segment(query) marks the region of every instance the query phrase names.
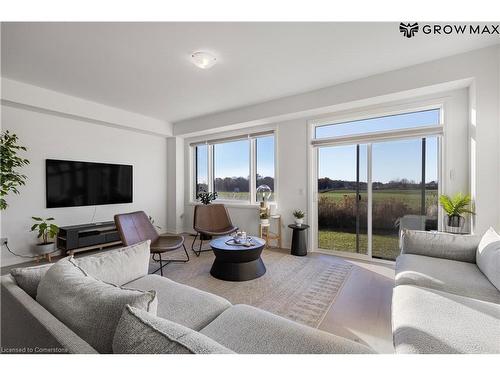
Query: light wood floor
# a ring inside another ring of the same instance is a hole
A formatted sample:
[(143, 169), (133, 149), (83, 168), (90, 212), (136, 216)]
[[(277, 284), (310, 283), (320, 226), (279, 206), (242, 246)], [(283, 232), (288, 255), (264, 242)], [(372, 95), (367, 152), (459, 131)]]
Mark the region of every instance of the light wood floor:
[[(391, 307), (392, 291), (394, 280), (394, 265), (341, 258), (355, 266), (318, 328), (322, 330), (366, 344), (379, 353), (393, 353), (391, 322)], [(1, 267), (1, 275), (8, 273), (13, 268), (21, 265)], [(97, 253), (93, 251), (76, 255), (83, 256)], [(22, 266), (31, 266), (34, 262), (22, 263)], [(335, 255), (323, 255), (330, 258)], [(60, 259), (57, 256), (54, 260)], [(191, 253), (193, 259), (195, 255)]]

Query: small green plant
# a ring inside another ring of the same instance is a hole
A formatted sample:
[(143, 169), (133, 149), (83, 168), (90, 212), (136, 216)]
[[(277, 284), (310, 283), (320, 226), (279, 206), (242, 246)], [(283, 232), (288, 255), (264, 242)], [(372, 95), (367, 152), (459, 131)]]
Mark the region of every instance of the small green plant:
[(302, 219), (306, 216), (305, 215), (304, 211), (300, 210), (301, 209), (298, 209), (294, 210), (292, 214), (293, 214), (293, 216), (297, 219)]
[(467, 194), (468, 195), (463, 195), (462, 193), (458, 193), (452, 197), (446, 195), (442, 195), (439, 197), (439, 201), (444, 210), (449, 217), (454, 217), (463, 216), (463, 214), (470, 214), (474, 215), (476, 213), (470, 208), (472, 201), (471, 196)]
[(259, 216), (261, 220), (269, 219), (269, 215), (267, 211), (267, 210), (260, 212)]
[(213, 200), (217, 199), (218, 195), (217, 191), (212, 193), (208, 192), (199, 192), (196, 197), (197, 200), (201, 201), (202, 204), (206, 205), (210, 204)]
[(15, 194), (20, 194), (18, 187), (24, 185), (27, 178), (27, 176), (18, 172), (18, 169), (29, 164), (29, 160), (17, 156), (19, 151), (27, 151), (26, 147), (17, 144), (18, 138), (16, 134), (12, 134), (7, 130), (2, 132), (0, 138), (0, 157), (1, 161), (0, 186), (0, 210), (6, 209), (8, 205), (4, 197), (8, 195), (10, 191)]
[(50, 239), (55, 237), (59, 231), (59, 227), (55, 224), (49, 222), (55, 219), (51, 217), (49, 218), (43, 219), (39, 217), (31, 217), (36, 223), (31, 226), (31, 231), (38, 231), (37, 238), (41, 239), (43, 244), (48, 244)]

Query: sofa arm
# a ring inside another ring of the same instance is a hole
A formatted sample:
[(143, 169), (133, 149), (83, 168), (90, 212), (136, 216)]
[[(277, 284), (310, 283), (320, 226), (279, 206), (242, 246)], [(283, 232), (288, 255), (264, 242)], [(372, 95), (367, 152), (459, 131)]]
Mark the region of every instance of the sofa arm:
[(475, 263), (476, 255), (476, 250), (480, 241), (480, 237), (475, 235), (463, 235), (446, 233), (442, 232), (426, 231), (403, 230), (401, 241), (401, 254), (413, 254), (425, 256), (434, 257), (464, 262)]
[(96, 354), (96, 350), (51, 314), (18, 286), (11, 275), (1, 276), (1, 332), (0, 345), (4, 353), (63, 353)]

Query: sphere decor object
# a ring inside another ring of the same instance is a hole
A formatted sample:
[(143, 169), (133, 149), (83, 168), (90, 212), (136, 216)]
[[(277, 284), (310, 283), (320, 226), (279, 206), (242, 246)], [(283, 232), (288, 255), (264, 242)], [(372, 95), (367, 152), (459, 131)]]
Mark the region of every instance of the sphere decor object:
[(264, 185), (260, 185), (256, 190), (257, 196), (257, 200), (260, 201), (268, 201), (271, 197), (272, 193), (272, 189), (267, 185), (263, 184)]

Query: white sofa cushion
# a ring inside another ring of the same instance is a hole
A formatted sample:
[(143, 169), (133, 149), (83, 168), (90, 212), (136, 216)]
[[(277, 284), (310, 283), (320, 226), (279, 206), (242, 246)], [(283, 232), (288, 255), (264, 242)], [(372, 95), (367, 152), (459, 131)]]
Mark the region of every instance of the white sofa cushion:
[(410, 354), (450, 354), (461, 353), (465, 354), (494, 353), (500, 353), (500, 305), (431, 289), (408, 285), (399, 285), (394, 288), (392, 304), (392, 320), (394, 344), (397, 353)]
[(71, 256), (60, 260), (50, 268), (39, 283), (36, 300), (57, 318), (98, 351), (102, 353), (112, 353), (112, 343), (115, 330), (124, 308), (128, 304), (134, 307), (156, 314), (157, 304), (156, 293), (152, 291), (148, 292), (122, 288), (104, 282), (85, 274), (85, 272), (72, 262)]
[(160, 317), (182, 325), (197, 331), (204, 327), (216, 318), (220, 314), (231, 306), (230, 302), (221, 297), (186, 285), (175, 282), (165, 277), (157, 275), (148, 275), (140, 279), (134, 281), (124, 286), (140, 290), (155, 290), (158, 298), (158, 306), (157, 315)]
[(373, 352), (370, 348), (350, 340), (294, 322), (284, 318), (248, 305), (235, 305), (224, 312), (200, 332), (235, 352), (245, 354), (326, 354), (330, 353), (343, 354), (368, 354)]
[(476, 262), (478, 266), (484, 274), (495, 287), (500, 291), (500, 237), (493, 228), (490, 227), (483, 236), (479, 244), (476, 254)]
[(121, 354), (228, 354), (233, 352), (206, 336), (198, 332), (168, 320), (157, 317), (146, 312), (127, 305), (117, 326), (113, 342), (113, 352)]
[(409, 254), (401, 254), (396, 261), (395, 285), (412, 285), (436, 289), (447, 292), (495, 303), (500, 303), (500, 292), (491, 283), (481, 271), (476, 264), (471, 263), (417, 255)]
[(148, 274), (149, 261), (150, 255), (150, 239), (137, 244), (132, 245), (115, 250), (111, 250), (104, 253), (93, 256), (88, 256), (77, 258), (73, 258), (73, 262), (76, 264), (88, 274), (99, 280), (119, 286), (140, 278)]

